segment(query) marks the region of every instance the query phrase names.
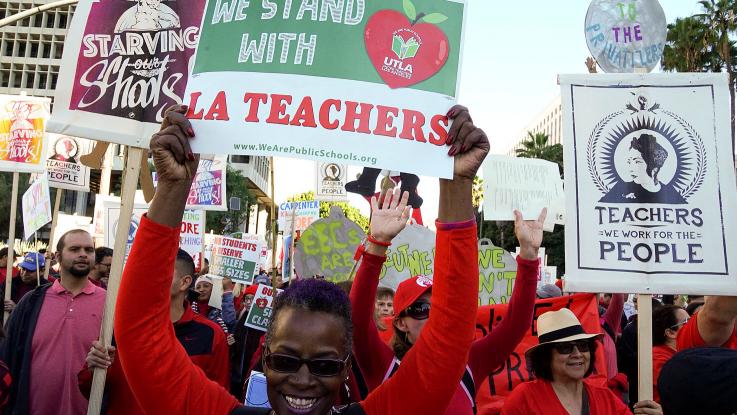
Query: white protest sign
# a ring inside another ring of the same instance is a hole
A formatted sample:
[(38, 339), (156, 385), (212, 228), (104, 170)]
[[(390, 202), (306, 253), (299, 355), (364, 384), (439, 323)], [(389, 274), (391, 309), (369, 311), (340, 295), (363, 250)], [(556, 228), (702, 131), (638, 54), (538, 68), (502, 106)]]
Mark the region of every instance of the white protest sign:
[(49, 116), (50, 106), (50, 99), (25, 96), (0, 95), (0, 171), (23, 172), (44, 172), (46, 164), (44, 159), (48, 143), (45, 135), (46, 123)]
[(205, 218), (204, 211), (200, 210), (186, 210), (183, 215), (180, 232), (180, 248), (188, 253), (192, 257), (197, 269), (199, 269), (200, 259), (202, 248), (205, 229)]
[(22, 208), (25, 240), (31, 238), (36, 231), (52, 221), (51, 203), (47, 177), (41, 174), (30, 186), (26, 192), (22, 195)]
[(165, 111), (169, 106), (181, 103), (190, 70), (190, 60), (193, 56), (197, 43), (205, 0), (170, 1), (82, 0), (77, 5), (71, 25), (66, 35), (60, 73), (55, 95), (53, 120), (49, 124), (49, 131), (62, 134), (101, 140), (137, 147), (147, 148), (151, 135), (158, 131)]
[(67, 136), (48, 133), (48, 140), (49, 144), (46, 156), (46, 169), (50, 187), (69, 190), (89, 192), (90, 176), (90, 168), (84, 165), (80, 161), (80, 156), (91, 152), (93, 146), (91, 141), (74, 137)]
[(563, 184), (560, 175), (559, 169), (556, 163), (538, 159), (522, 158), (489, 154), (484, 164), (484, 202), (483, 211), (485, 220), (514, 221), (513, 210), (518, 209), (525, 219), (537, 219), (542, 208), (548, 208), (548, 215), (546, 219), (546, 230), (551, 232), (556, 220), (556, 216), (563, 212), (557, 212), (564, 200)]
[(286, 234), (292, 231), (292, 221), (294, 221), (295, 231), (302, 232), (315, 221), (319, 219), (320, 202), (316, 201), (301, 201), (299, 202), (287, 202), (280, 204), (279, 209), (278, 225)]
[(620, 0), (593, 0), (588, 9), (585, 22), (585, 33), (587, 45), (590, 52), (604, 71), (610, 73), (632, 73), (639, 69), (653, 70), (660, 62), (666, 40), (667, 30), (665, 13), (657, 0), (641, 0), (625, 2)]
[(210, 262), (210, 274), (229, 278), (234, 281), (250, 285), (258, 271), (262, 251), (260, 244), (256, 242), (220, 236), (215, 236), (212, 240), (212, 251)]
[(453, 161), (445, 148), (448, 125), (446, 114), (457, 99), (466, 0), (397, 1), (393, 0), (325, 1), (320, 8), (317, 2), (265, 2), (208, 2), (185, 100), (190, 109), (188, 115), (200, 139), (192, 141), (193, 151), (303, 158), (328, 162), (337, 162), (451, 178)]
[[(121, 205), (120, 198), (111, 196), (102, 198), (102, 217), (104, 225), (104, 245), (108, 247), (115, 247), (116, 234), (120, 215)], [(134, 206), (128, 233), (127, 236), (122, 236), (127, 239), (126, 250), (124, 257), (126, 261), (131, 250), (134, 238), (140, 224), (142, 216), (148, 211), (148, 205), (142, 200), (136, 200)]]
[(737, 248), (735, 217), (737, 198), (731, 137), (727, 76), (723, 74), (643, 74), (637, 75), (560, 76), (564, 114), (565, 157), (567, 200), (566, 249), (566, 290), (582, 292), (614, 292), (737, 295), (737, 266), (734, 254)]
[(345, 164), (341, 164), (329, 162), (316, 162), (316, 186), (315, 199), (321, 201), (344, 202), (348, 200), (347, 193), (345, 187), (347, 180), (347, 176), (348, 166)]
[(54, 239), (51, 243), (52, 250), (55, 250), (59, 240), (66, 232), (77, 229), (86, 231), (93, 235), (92, 218), (83, 216), (71, 215), (59, 212), (57, 218), (56, 229), (54, 233)]
[(254, 297), (245, 322), (245, 326), (266, 332), (272, 315), (272, 304), (275, 296), (273, 291), (276, 291), (276, 295), (278, 295), (283, 291), (263, 284), (258, 284), (257, 292)]

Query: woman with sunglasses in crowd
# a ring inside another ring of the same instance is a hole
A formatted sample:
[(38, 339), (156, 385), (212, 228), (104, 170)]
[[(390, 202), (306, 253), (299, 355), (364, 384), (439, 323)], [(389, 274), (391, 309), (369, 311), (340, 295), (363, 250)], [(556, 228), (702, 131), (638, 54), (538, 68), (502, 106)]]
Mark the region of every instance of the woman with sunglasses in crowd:
[[(604, 335), (586, 333), (577, 317), (571, 310), (564, 308), (559, 310), (544, 313), (537, 319), (537, 327), (539, 344), (530, 348), (526, 353), (527, 363), (536, 379), (519, 385), (514, 389), (502, 408), (502, 415), (624, 415), (633, 413), (627, 405), (609, 389), (605, 386), (598, 386), (585, 380), (595, 369), (597, 342)], [(634, 414), (662, 415), (662, 409), (658, 403), (651, 401), (641, 401), (634, 405)]]
[[(373, 390), (392, 377), (404, 362), (409, 351), (417, 347), (418, 339), (427, 338), (434, 335), (426, 332), (428, 319), (431, 313), (441, 319), (443, 312), (436, 307), (437, 287), (433, 287), (433, 280), (424, 276), (417, 276), (400, 283), (394, 298), (395, 317), (393, 321), (394, 331), (390, 347), (382, 341), (373, 318), (374, 300), (387, 249), (393, 239), (404, 226), (386, 227), (382, 221), (377, 221), (378, 213), (373, 213), (365, 253), (351, 289), (351, 303), (353, 307), (354, 339), (354, 352), (356, 360), (369, 390)], [(453, 398), (442, 412), (451, 415), (469, 415), (475, 413), (476, 401), (476, 390), (493, 371), (503, 364), (530, 328), (532, 322), (539, 263), (538, 250), (542, 241), (542, 229), (546, 214), (544, 210), (536, 221), (523, 221), (521, 214), (515, 211), (515, 231), (521, 247), (515, 286), (508, 312), (503, 321), (487, 335), (473, 343), (469, 353), (466, 369), (461, 379), (457, 382)], [(477, 245), (465, 251), (457, 252), (452, 273), (464, 275), (478, 273)], [(436, 278), (438, 264), (444, 264), (452, 258), (445, 258), (440, 250), (435, 254)], [(455, 122), (471, 122), (468, 113), (463, 113)], [(454, 339), (455, 331), (450, 330), (442, 335), (450, 339)], [(376, 201), (372, 201), (373, 210), (377, 212), (378, 206)], [(430, 337), (432, 343), (439, 340), (434, 337)]]
[(653, 382), (654, 400), (660, 402), (657, 384), (661, 370), (666, 363), (676, 354), (677, 348), (677, 337), (680, 330), (689, 320), (689, 315), (687, 311), (681, 307), (673, 305), (665, 305), (654, 310), (652, 323), (653, 337)]
[[(484, 133), (467, 120), (451, 127), (447, 142), (451, 147), (449, 154), (455, 156), (453, 180), (440, 180), (437, 256), (445, 259), (436, 262), (433, 307), (438, 313), (428, 320), (424, 338), (417, 342), (393, 378), (369, 394), (364, 401), (339, 409), (333, 407), (348, 375), (352, 343), (352, 326), (348, 296), (332, 283), (311, 279), (292, 284), (275, 300), (273, 314), (266, 337), (263, 358), (269, 401), (274, 410), (242, 407), (225, 389), (210, 381), (192, 363), (174, 335), (168, 312), (169, 291), (179, 239), (179, 227), (198, 159), (191, 151), (189, 141), (195, 134), (185, 116), (187, 108), (180, 105), (168, 111), (160, 132), (152, 136), (151, 147), (159, 179), (155, 195), (147, 215), (143, 218), (123, 275), (116, 312), (115, 331), (120, 360), (136, 399), (145, 412), (150, 414), (267, 415), (323, 415), (340, 413), (353, 415), (422, 414), (443, 414), (463, 373), (465, 357), (474, 337), (477, 303), (478, 271), (459, 273), (453, 271), (468, 266), (458, 262), (462, 258), (476, 264), (477, 239), (472, 202), (472, 181), (489, 150), (489, 143)], [(406, 221), (406, 209), (391, 200), (390, 205), (377, 214), (392, 222)], [(456, 120), (468, 112), (463, 107), (453, 107), (447, 117)]]

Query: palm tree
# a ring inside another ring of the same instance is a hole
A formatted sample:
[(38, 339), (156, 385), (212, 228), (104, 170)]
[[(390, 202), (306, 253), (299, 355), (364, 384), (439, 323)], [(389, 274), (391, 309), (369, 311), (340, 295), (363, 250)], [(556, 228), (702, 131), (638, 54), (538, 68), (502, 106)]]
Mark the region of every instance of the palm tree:
[(666, 39), (667, 43), (665, 47), (661, 64), (665, 70), (669, 71), (684, 72), (703, 72), (709, 69), (717, 69), (712, 67), (716, 57), (714, 52), (706, 42), (706, 38), (709, 28), (701, 19), (693, 17), (677, 18), (675, 23), (669, 24)]
[(542, 159), (548, 146), (548, 135), (544, 133), (533, 133), (528, 131), (528, 139), (520, 142), (521, 148), (517, 148), (515, 151), (516, 157), (533, 158)]

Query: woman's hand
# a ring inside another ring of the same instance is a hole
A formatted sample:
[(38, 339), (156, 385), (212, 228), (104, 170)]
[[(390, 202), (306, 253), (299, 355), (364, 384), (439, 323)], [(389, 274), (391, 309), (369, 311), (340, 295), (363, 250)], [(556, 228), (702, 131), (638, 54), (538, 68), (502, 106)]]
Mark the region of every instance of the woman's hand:
[(456, 104), (448, 113), (448, 117), (454, 121), (449, 131), (447, 143), (451, 145), (448, 155), (455, 156), (454, 169), (454, 178), (463, 178), (473, 180), (490, 149), (490, 143), (484, 131), (474, 125), (467, 108)]
[(649, 400), (644, 400), (646, 401), (641, 401), (635, 404), (633, 413), (636, 415), (640, 414), (655, 415), (662, 415), (663, 413), (661, 405), (656, 402)]
[(198, 169), (199, 157), (194, 155), (190, 147), (189, 140), (195, 135), (189, 121), (185, 116), (188, 107), (178, 104), (167, 109), (160, 131), (154, 134), (150, 143), (159, 183), (170, 183), (191, 182)]
[(542, 242), (543, 234), (543, 227), (547, 214), (547, 208), (543, 208), (537, 220), (524, 220), (520, 211), (514, 210), (515, 220), (515, 233), (520, 244), (520, 256), (526, 260), (535, 260), (538, 256), (538, 251)]
[(407, 206), (409, 195), (407, 191), (400, 195), (400, 189), (398, 188), (393, 192), (390, 191), (386, 193), (381, 207), (379, 206), (379, 202), (375, 196), (371, 199), (372, 209), (370, 227), (369, 231), (371, 236), (379, 242), (390, 243), (405, 227), (409, 218), (411, 208)]

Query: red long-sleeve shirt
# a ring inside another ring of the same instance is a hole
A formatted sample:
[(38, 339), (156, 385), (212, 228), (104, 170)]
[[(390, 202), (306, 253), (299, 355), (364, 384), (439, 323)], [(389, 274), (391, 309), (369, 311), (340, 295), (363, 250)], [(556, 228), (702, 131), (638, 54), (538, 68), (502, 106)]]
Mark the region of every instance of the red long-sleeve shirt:
[[(499, 325), (485, 337), (474, 342), (468, 356), (468, 366), (473, 376), (473, 380), (477, 390), (486, 377), (502, 364), (522, 339), (532, 324), (539, 260), (528, 261), (518, 257), (518, 269), (514, 291), (510, 301), (508, 313)], [(381, 269), (386, 258), (365, 254), (355, 278), (350, 295), (354, 328), (354, 354), (370, 391), (383, 383), (394, 359), (394, 352), (381, 338), (373, 318), (373, 308)], [(452, 400), (444, 412), (449, 415), (473, 414), (473, 405), (459, 380)], [(471, 258), (476, 249), (460, 253), (461, 257), (457, 258), (458, 267), (454, 271), (459, 274), (466, 273), (478, 275), (478, 262)], [(433, 313), (437, 312), (435, 305), (436, 287), (433, 287)], [(439, 252), (435, 255), (436, 261), (442, 258)], [(425, 336), (424, 329), (420, 339)]]
[[(176, 338), (169, 317), (168, 299), (172, 273), (179, 240), (179, 229), (166, 227), (143, 217), (125, 269), (118, 298), (115, 327), (120, 362), (135, 398), (147, 414), (200, 414), (225, 415), (239, 407), (239, 403), (221, 386), (207, 379), (203, 371), (193, 364)], [(406, 356), (399, 371), (388, 381), (375, 390), (360, 404), (367, 415), (408, 414), (441, 415), (450, 400), (464, 371), (468, 351), (474, 336), (477, 304), (478, 270), (471, 271), (466, 263), (477, 264), (476, 226), (437, 232), (437, 240), (433, 308), (435, 312), (426, 325), (423, 336)]]
[[(507, 399), (501, 413), (503, 415), (569, 415), (568, 411), (562, 405), (549, 381), (537, 379), (533, 381), (519, 384)], [(589, 397), (590, 413), (594, 415), (633, 415), (625, 403), (610, 390), (606, 387), (598, 386), (584, 379), (583, 383)]]

